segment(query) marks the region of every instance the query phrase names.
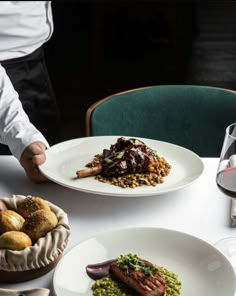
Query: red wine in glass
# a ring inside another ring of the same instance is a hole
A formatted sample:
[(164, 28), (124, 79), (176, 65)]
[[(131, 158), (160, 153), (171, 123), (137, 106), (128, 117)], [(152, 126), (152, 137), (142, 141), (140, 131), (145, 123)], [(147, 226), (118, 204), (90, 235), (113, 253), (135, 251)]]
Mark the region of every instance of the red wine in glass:
[(228, 167), (217, 173), (216, 180), (216, 182), (220, 190), (224, 192), (227, 195), (233, 198), (236, 198), (236, 167)]
[[(219, 189), (227, 196), (231, 198), (236, 198), (236, 123), (233, 123), (226, 128), (220, 159), (216, 175), (216, 183)], [(230, 237), (222, 239), (215, 243), (215, 247), (223, 253), (229, 260), (232, 264), (236, 271), (236, 234), (234, 237)]]

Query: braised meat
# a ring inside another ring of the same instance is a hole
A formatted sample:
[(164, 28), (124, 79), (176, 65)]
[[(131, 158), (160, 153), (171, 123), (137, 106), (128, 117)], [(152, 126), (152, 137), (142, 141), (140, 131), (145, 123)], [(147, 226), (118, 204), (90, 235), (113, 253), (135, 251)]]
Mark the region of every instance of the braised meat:
[[(125, 139), (124, 137), (120, 137), (115, 144), (110, 145), (110, 149), (104, 149), (102, 153), (95, 155), (94, 160), (86, 164), (87, 168), (85, 169), (79, 170), (76, 172), (77, 178), (83, 178), (88, 176), (99, 175), (103, 178), (118, 178), (124, 176), (129, 176), (141, 173), (145, 173), (156, 174), (152, 176), (158, 183), (162, 183), (162, 177), (168, 175), (171, 167), (163, 157), (159, 157), (156, 153), (156, 151), (146, 146), (144, 142), (135, 138)], [(139, 176), (138, 178), (138, 182), (143, 178)]]
[(148, 171), (150, 164), (155, 163), (157, 159), (156, 159), (154, 151), (148, 147), (140, 140), (134, 138), (126, 139), (123, 137), (117, 139), (116, 143), (110, 146), (110, 149), (104, 149), (103, 152), (104, 159), (102, 163), (102, 170), (101, 174), (108, 177), (112, 176), (116, 176), (124, 174), (128, 174), (141, 172)]

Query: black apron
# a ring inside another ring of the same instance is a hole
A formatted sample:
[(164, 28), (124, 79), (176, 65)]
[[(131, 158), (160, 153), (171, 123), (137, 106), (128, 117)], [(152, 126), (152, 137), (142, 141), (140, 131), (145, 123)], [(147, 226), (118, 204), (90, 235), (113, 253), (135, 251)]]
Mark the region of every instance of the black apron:
[[(19, 98), (22, 103), (24, 109), (30, 120), (35, 126), (44, 136), (46, 138), (50, 145), (54, 145), (60, 141), (59, 111), (57, 105), (55, 96), (48, 73), (44, 54), (43, 47), (41, 47), (32, 53), (32, 54), (19, 58), (2, 61), (1, 64), (5, 69), (15, 89), (19, 95)], [(11, 154), (10, 151), (6, 145), (0, 145), (0, 154)]]

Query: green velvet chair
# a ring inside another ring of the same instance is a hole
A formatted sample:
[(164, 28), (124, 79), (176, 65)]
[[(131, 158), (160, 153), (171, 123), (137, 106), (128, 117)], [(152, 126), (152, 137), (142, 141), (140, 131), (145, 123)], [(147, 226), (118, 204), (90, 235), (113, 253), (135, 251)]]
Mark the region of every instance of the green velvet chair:
[(221, 151), (225, 130), (228, 125), (236, 121), (236, 92), (225, 89), (213, 87), (186, 85), (165, 85), (161, 86), (154, 86), (130, 90), (112, 95), (101, 100), (95, 103), (87, 110), (86, 117), (86, 136), (114, 135), (119, 135), (148, 138), (159, 140), (179, 145), (187, 148), (204, 157), (218, 157)]

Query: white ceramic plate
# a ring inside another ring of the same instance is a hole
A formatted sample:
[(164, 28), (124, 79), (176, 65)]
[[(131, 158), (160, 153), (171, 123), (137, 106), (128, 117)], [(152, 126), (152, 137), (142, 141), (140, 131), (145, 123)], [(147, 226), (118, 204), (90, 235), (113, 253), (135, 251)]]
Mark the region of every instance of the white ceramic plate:
[(86, 164), (92, 160), (95, 155), (102, 152), (104, 148), (109, 149), (111, 144), (115, 143), (120, 136), (99, 136), (97, 137), (88, 137), (71, 140), (60, 143), (49, 148), (46, 152), (47, 159), (45, 163), (39, 167), (40, 171), (48, 178), (59, 184), (73, 189), (97, 194), (119, 196), (139, 196), (156, 195), (182, 188), (192, 183), (199, 178), (203, 171), (204, 167), (202, 161), (196, 154), (189, 150), (176, 145), (164, 142), (148, 139), (139, 138), (149, 147), (157, 151), (158, 155), (165, 157), (172, 167), (170, 174), (164, 178), (164, 183), (155, 187), (149, 186), (143, 186), (133, 189), (129, 188), (123, 189), (117, 186), (102, 183), (94, 179), (94, 176), (79, 179), (75, 179), (77, 170), (84, 169)]
[(91, 264), (98, 263), (113, 259), (122, 254), (132, 253), (150, 261), (155, 264), (163, 266), (177, 273), (182, 283), (181, 296), (234, 296), (236, 289), (236, 278), (234, 270), (232, 266), (226, 258), (216, 249), (206, 242), (193, 236), (184, 233), (166, 229), (156, 228), (128, 228), (104, 233), (80, 243), (66, 254), (60, 261), (55, 270), (53, 282), (54, 289), (57, 296), (87, 296), (92, 295), (91, 290), (91, 285), (95, 282), (86, 275), (86, 265)]

